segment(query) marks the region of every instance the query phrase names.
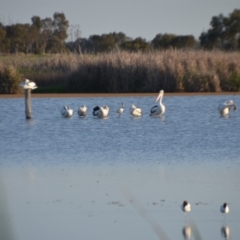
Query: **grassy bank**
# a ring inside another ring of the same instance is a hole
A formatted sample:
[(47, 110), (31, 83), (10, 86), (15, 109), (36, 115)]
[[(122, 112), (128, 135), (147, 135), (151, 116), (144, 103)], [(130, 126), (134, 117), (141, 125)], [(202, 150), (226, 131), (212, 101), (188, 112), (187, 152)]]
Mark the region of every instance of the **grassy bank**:
[(5, 81), (10, 81), (11, 75), (4, 79), (4, 70), (11, 68), (14, 74), (19, 74), (21, 77), (19, 81), (23, 78), (27, 78), (35, 81), (39, 88), (33, 92), (56, 93), (92, 93), (96, 92), (101, 93), (120, 93), (153, 92), (163, 89), (167, 92), (205, 92), (236, 91), (240, 91), (240, 55), (238, 52), (204, 51), (194, 51), (168, 50), (168, 51), (144, 53), (114, 52), (95, 55), (88, 54), (80, 55), (73, 54), (36, 56), (32, 55), (10, 56), (0, 56), (0, 84)]

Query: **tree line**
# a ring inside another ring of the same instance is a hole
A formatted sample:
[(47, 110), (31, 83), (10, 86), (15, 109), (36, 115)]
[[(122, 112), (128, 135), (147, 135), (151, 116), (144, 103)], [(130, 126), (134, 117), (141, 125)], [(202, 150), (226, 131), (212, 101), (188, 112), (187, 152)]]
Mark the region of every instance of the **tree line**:
[[(210, 23), (210, 27), (206, 32), (202, 32), (197, 41), (193, 35), (186, 35), (164, 34), (158, 33), (152, 41), (147, 41), (143, 38), (139, 37), (134, 39), (121, 32), (117, 33), (115, 32), (107, 34), (97, 35), (92, 35), (88, 38), (81, 38), (80, 30), (78, 26), (72, 26), (66, 18), (64, 13), (54, 13), (53, 18), (48, 18), (42, 19), (38, 16), (31, 17), (31, 24), (18, 24), (5, 25), (0, 21), (0, 53), (18, 53), (22, 52), (27, 54), (30, 53), (38, 54), (51, 53), (66, 53), (70, 52), (79, 53), (88, 53), (109, 52), (115, 50), (122, 50), (134, 52), (137, 51), (144, 51), (175, 49), (203, 49), (240, 50), (240, 9), (236, 9), (227, 16), (220, 15), (212, 17)], [(66, 40), (71, 36), (71, 41)]]

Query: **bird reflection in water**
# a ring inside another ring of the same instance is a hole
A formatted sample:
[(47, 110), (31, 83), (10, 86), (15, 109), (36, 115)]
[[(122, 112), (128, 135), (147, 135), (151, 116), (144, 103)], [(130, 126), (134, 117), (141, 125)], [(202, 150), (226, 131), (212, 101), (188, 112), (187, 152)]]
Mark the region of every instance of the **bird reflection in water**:
[(190, 240), (191, 239), (191, 235), (192, 231), (190, 226), (184, 226), (182, 230), (182, 234), (184, 238), (184, 240)]
[(221, 228), (221, 234), (223, 238), (227, 240), (228, 239), (230, 239), (230, 228), (229, 227), (225, 225), (224, 227), (224, 224)]

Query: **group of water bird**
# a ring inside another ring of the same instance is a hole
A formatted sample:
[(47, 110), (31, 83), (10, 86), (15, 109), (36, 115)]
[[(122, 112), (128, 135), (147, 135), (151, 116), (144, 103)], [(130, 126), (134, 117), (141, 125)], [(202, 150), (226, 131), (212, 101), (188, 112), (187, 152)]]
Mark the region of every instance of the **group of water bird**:
[[(158, 103), (150, 109), (150, 113), (149, 116), (154, 117), (159, 117), (163, 115), (165, 111), (165, 106), (162, 102), (163, 97), (164, 93), (164, 90), (160, 90), (160, 91), (155, 101), (155, 102), (159, 102)], [(219, 104), (218, 109), (220, 115), (225, 117), (229, 115), (230, 110), (232, 109), (235, 111), (237, 108), (233, 101), (229, 100), (228, 102), (222, 103)], [(109, 113), (109, 107), (105, 105), (101, 106), (97, 106), (93, 108), (93, 112), (92, 113), (94, 117), (103, 118), (107, 118)], [(142, 114), (142, 109), (132, 104), (130, 107), (130, 114), (134, 117), (140, 117)], [(61, 113), (63, 117), (71, 117), (73, 114), (73, 109), (72, 109), (68, 106), (64, 106), (62, 109)], [(85, 117), (87, 114), (87, 107), (83, 104), (78, 110), (78, 115), (81, 117)], [(125, 107), (123, 103), (122, 104), (116, 112), (119, 116), (124, 112)]]

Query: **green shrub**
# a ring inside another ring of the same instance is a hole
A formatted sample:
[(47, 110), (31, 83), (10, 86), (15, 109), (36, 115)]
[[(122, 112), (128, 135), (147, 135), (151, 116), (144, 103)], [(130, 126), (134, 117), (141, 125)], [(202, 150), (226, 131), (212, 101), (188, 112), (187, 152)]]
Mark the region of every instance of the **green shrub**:
[(10, 65), (4, 67), (0, 67), (0, 94), (14, 94), (19, 93), (21, 92), (21, 88), (19, 86), (21, 79), (20, 75), (16, 69), (16, 68)]

